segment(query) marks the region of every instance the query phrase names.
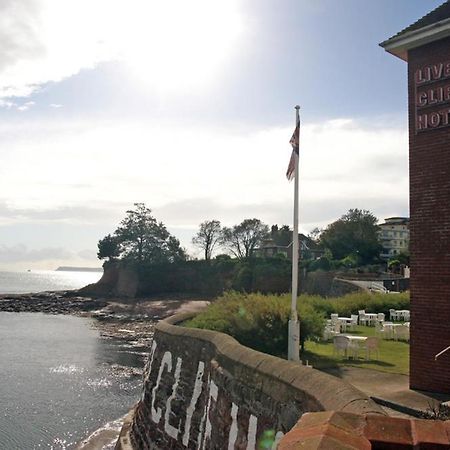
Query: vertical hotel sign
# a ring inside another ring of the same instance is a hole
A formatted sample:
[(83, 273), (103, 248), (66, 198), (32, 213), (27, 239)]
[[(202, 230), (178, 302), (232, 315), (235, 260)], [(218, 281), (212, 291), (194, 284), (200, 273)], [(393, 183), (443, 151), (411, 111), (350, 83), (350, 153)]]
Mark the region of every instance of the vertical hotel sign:
[(450, 61), (446, 61), (431, 65), (428, 65), (417, 69), (414, 74), (415, 92), (415, 121), (416, 119), (415, 129), (416, 133), (442, 128), (450, 125)]

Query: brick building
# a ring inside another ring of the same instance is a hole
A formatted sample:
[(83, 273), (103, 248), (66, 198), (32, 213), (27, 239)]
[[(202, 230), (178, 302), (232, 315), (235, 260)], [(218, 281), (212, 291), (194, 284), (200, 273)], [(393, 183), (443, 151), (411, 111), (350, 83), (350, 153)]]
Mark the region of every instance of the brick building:
[(380, 45), (387, 51), (408, 62), (410, 192), (410, 243), (411, 265), (411, 331), (410, 384), (412, 388), (450, 393), (450, 350), (435, 359), (435, 355), (450, 345), (450, 0), (439, 7)]

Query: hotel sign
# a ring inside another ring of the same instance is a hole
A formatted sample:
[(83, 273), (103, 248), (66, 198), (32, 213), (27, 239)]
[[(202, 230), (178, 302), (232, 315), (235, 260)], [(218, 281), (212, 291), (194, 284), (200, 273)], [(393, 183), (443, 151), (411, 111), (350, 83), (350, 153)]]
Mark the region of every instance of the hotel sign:
[(448, 61), (422, 67), (416, 70), (414, 76), (415, 89), (416, 133), (446, 127), (450, 125), (450, 61)]

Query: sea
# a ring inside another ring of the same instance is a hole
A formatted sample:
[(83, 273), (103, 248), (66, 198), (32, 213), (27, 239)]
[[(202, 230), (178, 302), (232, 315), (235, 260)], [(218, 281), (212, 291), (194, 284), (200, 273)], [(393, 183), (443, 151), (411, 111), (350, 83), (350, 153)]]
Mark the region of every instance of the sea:
[[(129, 371), (117, 369), (142, 367), (145, 355), (117, 340), (102, 338), (94, 325), (94, 319), (63, 315), (49, 315), (41, 313), (18, 313), (0, 312), (0, 450), (67, 449), (113, 449), (117, 432), (120, 428), (122, 419), (139, 398), (142, 384), (140, 377), (131, 376)], [(0, 293), (22, 293), (75, 289), (96, 281), (100, 278), (101, 272), (26, 271), (22, 272), (0, 272)]]

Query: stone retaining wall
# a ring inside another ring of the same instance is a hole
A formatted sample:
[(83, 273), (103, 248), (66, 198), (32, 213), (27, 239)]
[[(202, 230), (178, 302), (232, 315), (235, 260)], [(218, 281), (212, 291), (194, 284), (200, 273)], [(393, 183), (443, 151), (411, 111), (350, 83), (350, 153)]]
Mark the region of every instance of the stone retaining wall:
[(365, 415), (370, 413), (383, 414), (380, 407), (358, 390), (337, 378), (303, 366), (246, 348), (228, 335), (207, 330), (191, 329), (174, 325), (192, 316), (185, 314), (172, 317), (158, 324), (145, 373), (142, 399), (137, 405), (125, 440), (135, 449), (248, 449), (259, 448), (263, 440), (268, 449), (294, 426), (304, 412), (331, 410)]

